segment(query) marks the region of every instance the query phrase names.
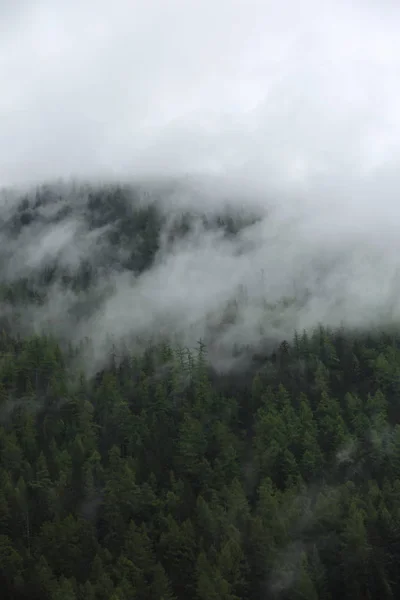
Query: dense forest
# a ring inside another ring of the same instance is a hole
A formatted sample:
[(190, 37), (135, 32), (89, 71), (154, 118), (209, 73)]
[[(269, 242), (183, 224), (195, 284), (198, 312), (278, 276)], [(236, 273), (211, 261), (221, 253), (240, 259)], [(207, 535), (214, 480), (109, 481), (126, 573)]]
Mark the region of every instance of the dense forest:
[[(85, 341), (76, 345), (47, 332), (31, 332), (20, 323), (31, 305), (45, 305), (47, 292), (56, 278), (62, 287), (90, 293), (95, 281), (110, 269), (126, 268), (140, 273), (150, 265), (159, 246), (162, 224), (158, 211), (151, 204), (134, 209), (119, 188), (87, 193), (80, 209), (89, 230), (105, 227), (110, 244), (104, 253), (72, 270), (56, 259), (10, 278), (12, 244), (3, 246), (0, 253), (4, 277), (1, 285), (2, 331), (0, 338), (0, 582), (2, 598), (42, 600), (252, 600), (266, 598), (283, 600), (388, 599), (400, 596), (400, 333), (392, 330), (351, 331), (343, 328), (293, 332), (293, 337), (249, 353), (246, 364), (225, 374), (214, 368), (204, 341), (191, 348), (164, 340), (142, 347), (110, 348), (105, 364), (94, 375), (84, 370)], [(2, 239), (20, 240), (29, 227), (40, 233), (41, 222), (54, 227), (68, 214), (69, 207), (44, 189), (22, 200), (2, 218)], [(206, 222), (207, 227), (220, 227), (227, 236), (234, 235), (255, 218), (222, 214)], [(167, 228), (170, 236), (184, 236), (191, 226), (191, 215), (183, 215)], [(83, 303), (75, 318), (82, 320), (92, 304)]]

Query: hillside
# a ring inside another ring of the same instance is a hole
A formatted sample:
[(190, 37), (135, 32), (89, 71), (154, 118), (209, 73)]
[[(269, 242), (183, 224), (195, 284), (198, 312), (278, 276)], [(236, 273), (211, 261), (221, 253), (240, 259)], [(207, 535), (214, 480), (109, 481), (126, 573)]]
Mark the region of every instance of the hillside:
[[(395, 598), (399, 595), (400, 525), (399, 499), (400, 457), (400, 335), (393, 326), (361, 328), (316, 326), (297, 331), (281, 321), (308, 301), (306, 292), (300, 297), (265, 298), (258, 313), (247, 296), (253, 290), (234, 285), (205, 311), (197, 307), (192, 322), (184, 312), (180, 329), (168, 301), (168, 288), (158, 286), (158, 264), (168, 268), (172, 286), (179, 278), (172, 268), (192, 247), (208, 250), (204, 240), (209, 238), (216, 262), (228, 243), (238, 257), (252, 250), (245, 231), (254, 232), (261, 216), (227, 207), (220, 211), (200, 210), (159, 202), (166, 190), (146, 196), (142, 188), (53, 184), (14, 198), (4, 191), (1, 222), (0, 452), (0, 573), (3, 598), (53, 600), (210, 599), (238, 600), (273, 599)], [(134, 298), (146, 290), (165, 298), (145, 309), (152, 297), (147, 296), (140, 312)], [(238, 333), (253, 325), (258, 332), (242, 339)], [(197, 306), (197, 297), (187, 296), (185, 306)], [(121, 299), (120, 288), (131, 282)], [(191, 262), (183, 273), (190, 276)], [(112, 302), (113, 319), (107, 306)]]

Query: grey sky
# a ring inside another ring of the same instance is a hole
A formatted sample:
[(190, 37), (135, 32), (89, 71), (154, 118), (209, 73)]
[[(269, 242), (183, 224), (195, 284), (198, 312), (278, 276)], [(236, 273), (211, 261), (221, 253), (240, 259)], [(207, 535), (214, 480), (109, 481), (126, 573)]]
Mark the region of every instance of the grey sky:
[[(257, 343), (265, 334), (280, 339), (321, 322), (330, 325), (398, 322), (400, 183), (400, 3), (396, 0), (301, 0), (80, 0), (0, 1), (0, 185), (22, 184), (61, 177), (126, 177), (133, 180), (143, 175), (218, 174), (221, 179), (192, 178), (201, 193), (178, 192), (171, 202), (209, 209), (228, 199), (257, 203), (264, 199), (269, 215), (237, 240), (228, 242), (213, 234), (204, 234), (159, 255), (152, 269), (133, 281), (129, 273), (114, 274), (112, 295), (75, 336), (92, 338), (102, 360), (110, 333), (119, 338), (131, 332), (175, 330), (192, 342), (202, 337), (210, 315), (218, 323), (227, 303), (244, 287), (247, 295), (238, 309), (240, 318), (222, 335), (215, 355), (228, 357), (233, 343)], [(79, 201), (70, 217), (56, 228), (30, 226), (18, 239), (1, 241), (11, 257), (7, 276), (15, 277), (44, 263), (55, 254), (72, 265), (83, 256), (95, 259), (96, 245), (82, 226)], [(46, 305), (28, 318), (37, 327), (52, 320), (59, 327), (76, 299), (54, 287)], [(266, 314), (265, 303), (295, 295), (298, 302), (285, 308), (280, 305)], [(163, 197), (166, 212), (172, 205)], [(73, 331), (67, 318), (65, 329)]]
[(5, 0), (0, 1), (0, 185), (71, 175), (165, 173), (202, 171), (233, 173), (269, 186), (274, 185), (301, 191), (324, 190), (328, 196), (333, 181), (338, 190), (357, 190), (364, 174), (389, 160), (395, 173), (400, 139), (400, 40), (400, 4), (394, 1), (344, 2), (241, 0), (84, 0), (33, 0), (29, 2)]

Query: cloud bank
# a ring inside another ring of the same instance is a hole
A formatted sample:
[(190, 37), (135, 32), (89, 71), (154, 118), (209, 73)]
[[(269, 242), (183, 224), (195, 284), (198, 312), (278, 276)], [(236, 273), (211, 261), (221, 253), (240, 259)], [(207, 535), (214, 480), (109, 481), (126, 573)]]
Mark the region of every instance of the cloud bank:
[(108, 175), (134, 177), (141, 173), (237, 172), (268, 187), (273, 183), (308, 187), (310, 179), (328, 181), (360, 177), (394, 158), (398, 149), (400, 120), (398, 105), (400, 57), (398, 35), (400, 8), (396, 2), (326, 2), (285, 0), (277, 4), (260, 0), (220, 0), (216, 3), (202, 0), (134, 0), (70, 2), (41, 0), (1, 4), (0, 77), (3, 82), (0, 106), (2, 141), (0, 155), (0, 179), (3, 185), (71, 175)]
[[(400, 5), (393, 1), (346, 2), (227, 0), (212, 3), (207, 0), (129, 0), (72, 2), (41, 0), (0, 5), (0, 80), (5, 82), (0, 99), (0, 186), (22, 186), (57, 178), (112, 179), (131, 181), (175, 178), (188, 184), (164, 205), (165, 211), (186, 207), (210, 211), (229, 199), (237, 207), (257, 208), (264, 217), (235, 241), (225, 241), (217, 234), (205, 233), (158, 256), (155, 267), (135, 281), (126, 273), (116, 277), (114, 294), (86, 325), (85, 332), (97, 336), (165, 325), (202, 331), (206, 314), (221, 310), (242, 289), (239, 319), (224, 335), (228, 344), (258, 340), (265, 329), (288, 336), (296, 328), (311, 327), (317, 323), (362, 325), (400, 318), (398, 295), (399, 218), (400, 82)], [(19, 265), (36, 264), (58, 251), (74, 262), (77, 253), (93, 253), (92, 239), (86, 241), (77, 212), (53, 231), (38, 230), (29, 240), (22, 240), (14, 255), (13, 272), (17, 274)], [(265, 322), (265, 302), (274, 303), (285, 296), (297, 296), (297, 306), (284, 307)], [(53, 301), (52, 315), (59, 304)]]

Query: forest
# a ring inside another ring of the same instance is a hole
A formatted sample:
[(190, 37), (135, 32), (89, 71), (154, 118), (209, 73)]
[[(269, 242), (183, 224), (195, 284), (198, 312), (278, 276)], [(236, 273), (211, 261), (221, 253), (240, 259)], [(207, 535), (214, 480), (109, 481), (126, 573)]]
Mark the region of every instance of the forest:
[[(279, 600), (387, 599), (400, 597), (400, 332), (393, 327), (365, 331), (320, 326), (250, 352), (246, 363), (227, 374), (214, 368), (204, 339), (192, 347), (166, 340), (121, 349), (110, 346), (105, 364), (93, 374), (83, 369), (86, 339), (77, 345), (52, 333), (26, 329), (24, 317), (33, 305), (46, 305), (46, 294), (56, 279), (65, 288), (89, 293), (95, 282), (109, 270), (127, 268), (136, 273), (148, 269), (157, 251), (162, 224), (155, 208), (149, 205), (131, 211), (120, 189), (88, 193), (81, 212), (89, 230), (110, 225), (106, 231), (110, 246), (92, 262), (82, 262), (74, 272), (51, 262), (1, 282), (0, 387), (0, 582), (2, 598), (16, 600), (252, 600), (268, 598)], [(2, 217), (2, 237), (17, 239), (44, 220), (54, 226), (67, 215), (69, 208), (43, 188)], [(223, 214), (205, 224), (232, 236), (255, 220)], [(168, 231), (183, 237), (190, 228), (190, 217), (186, 215)], [(0, 254), (4, 273), (12, 248), (3, 245)], [(85, 318), (90, 302), (76, 311), (77, 322)]]

